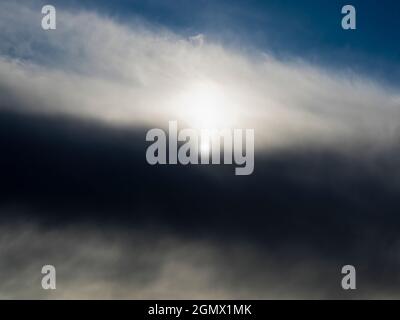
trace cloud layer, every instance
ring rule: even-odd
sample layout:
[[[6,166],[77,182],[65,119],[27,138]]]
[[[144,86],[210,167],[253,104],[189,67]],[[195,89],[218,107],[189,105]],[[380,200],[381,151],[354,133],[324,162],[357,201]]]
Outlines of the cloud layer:
[[[202,108],[209,109],[205,116],[204,122],[220,117],[220,126],[255,129],[261,147],[289,145],[304,143],[342,144],[344,140],[351,146],[366,143],[382,146],[395,143],[399,133],[398,124],[400,98],[397,88],[386,88],[378,83],[344,70],[334,71],[320,67],[312,66],[296,58],[282,61],[264,52],[246,52],[240,48],[225,47],[223,43],[208,42],[207,36],[201,35],[185,38],[168,30],[142,23],[138,19],[130,25],[121,25],[108,18],[85,12],[60,10],[58,18],[58,29],[53,32],[44,32],[40,27],[38,13],[31,8],[6,2],[2,4],[2,36],[0,68],[1,74],[2,105],[19,105],[26,110],[90,117],[118,125],[138,125],[165,126],[167,120],[178,120],[184,125],[193,126],[198,115],[199,100],[209,101],[218,98],[218,102],[208,107],[203,103]],[[19,24],[11,23],[15,17],[20,17]],[[215,94],[208,96],[211,87]]]
[[[2,299],[190,299],[284,299],[359,298],[395,298],[397,293],[392,287],[383,287],[364,279],[363,288],[360,293],[348,293],[344,295],[338,284],[340,280],[340,274],[334,264],[309,256],[307,251],[298,250],[297,254],[285,255],[267,250],[261,251],[252,245],[241,243],[224,243],[180,238],[161,230],[111,229],[95,228],[86,226],[57,228],[51,231],[36,225],[2,225],[0,241],[0,252],[2,259],[0,264],[2,289],[0,295]],[[41,289],[41,267],[50,263],[56,267],[57,290],[46,290]],[[358,275],[361,278],[366,270],[360,268]]]
[[[0,218],[0,297],[9,298],[348,298],[397,297],[398,273],[399,177],[399,90],[346,70],[336,70],[311,64],[298,58],[282,59],[267,52],[240,48],[209,40],[207,33],[186,37],[137,18],[127,25],[93,12],[59,9],[56,32],[45,32],[40,29],[40,8],[35,1],[23,5],[3,0],[0,6],[0,121]],[[228,166],[190,167],[177,166],[151,167],[145,161],[145,133],[149,128],[166,126],[168,120],[178,120],[183,127],[212,122],[219,126],[255,129],[256,141],[255,174],[244,178],[235,177]],[[360,280],[359,291],[348,294],[340,289],[340,267],[345,264],[356,264]],[[58,290],[50,293],[40,289],[40,269],[43,264],[56,264],[58,275]]]

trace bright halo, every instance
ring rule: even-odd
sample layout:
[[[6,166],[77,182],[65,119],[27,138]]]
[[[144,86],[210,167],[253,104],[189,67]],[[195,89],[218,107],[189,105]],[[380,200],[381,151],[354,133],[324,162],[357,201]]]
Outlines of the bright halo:
[[[226,92],[218,86],[211,83],[200,83],[189,87],[182,95],[180,102],[181,116],[186,123],[193,128],[200,129],[217,129],[228,128],[233,124],[231,123],[232,117],[232,106],[230,106],[226,97]]]

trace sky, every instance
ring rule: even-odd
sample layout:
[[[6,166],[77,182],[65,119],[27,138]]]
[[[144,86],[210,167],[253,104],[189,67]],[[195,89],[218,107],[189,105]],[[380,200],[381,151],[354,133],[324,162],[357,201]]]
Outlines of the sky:
[[[400,45],[398,39],[400,4],[396,1],[351,1],[357,12],[357,30],[342,30],[341,25],[343,1],[102,1],[51,1],[57,11],[57,30],[45,31],[41,29],[41,8],[47,1],[3,1],[0,5],[0,298],[71,299],[199,299],[348,299],[399,298],[399,193]],[[146,161],[146,132],[153,128],[167,128],[169,120],[177,120],[181,127],[196,128],[205,124],[227,128],[255,129],[255,170],[250,176],[235,176],[230,165],[149,165]],[[346,291],[341,288],[341,266],[351,264],[357,269],[357,290]],[[57,290],[42,290],[40,269],[45,264],[57,267]]]

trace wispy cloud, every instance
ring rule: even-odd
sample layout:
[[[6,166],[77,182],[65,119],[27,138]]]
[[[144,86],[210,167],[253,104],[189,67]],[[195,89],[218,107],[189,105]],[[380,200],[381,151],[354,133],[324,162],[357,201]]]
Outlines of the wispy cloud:
[[[83,225],[79,226],[58,228],[51,230],[30,224],[13,224],[1,226],[0,247],[1,261],[0,265],[1,283],[0,298],[5,299],[185,299],[289,299],[303,298],[314,299],[343,297],[343,292],[337,282],[340,277],[340,266],[332,262],[317,259],[300,248],[289,255],[279,254],[241,243],[232,243],[226,244],[204,240],[193,240],[181,238],[164,231],[147,229],[96,229]],[[389,287],[384,288],[364,282],[365,290],[350,297],[359,297],[394,298],[395,291]],[[43,290],[41,286],[41,267],[49,263],[56,267],[57,290]]]
[[[165,29],[161,30],[139,22],[128,25],[121,25],[106,17],[87,12],[60,10],[58,16],[58,29],[53,32],[45,32],[39,28],[40,15],[31,8],[6,2],[1,5],[2,40],[0,47],[3,56],[0,61],[2,105],[20,105],[26,110],[68,114],[94,118],[118,125],[165,124],[167,120],[176,119],[190,126],[197,115],[196,110],[199,97],[198,88],[212,88],[222,97],[207,116],[214,117],[224,113],[222,126],[254,128],[261,147],[303,143],[341,143],[345,140],[349,146],[369,142],[389,145],[397,139],[400,97],[396,88],[386,88],[381,84],[348,71],[336,71],[311,65],[294,57],[290,60],[282,60],[262,52],[245,53],[239,49],[224,47],[223,43],[210,42],[204,34],[186,38]],[[8,27],[12,18],[21,21],[13,28]]]

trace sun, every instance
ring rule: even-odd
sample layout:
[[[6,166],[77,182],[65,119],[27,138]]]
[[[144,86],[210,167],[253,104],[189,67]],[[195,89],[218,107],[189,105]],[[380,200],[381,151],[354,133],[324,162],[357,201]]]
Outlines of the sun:
[[[195,83],[186,88],[180,99],[180,115],[189,126],[195,129],[219,129],[231,127],[232,113],[232,108],[230,108],[227,97],[227,91],[215,84],[210,82]]]

